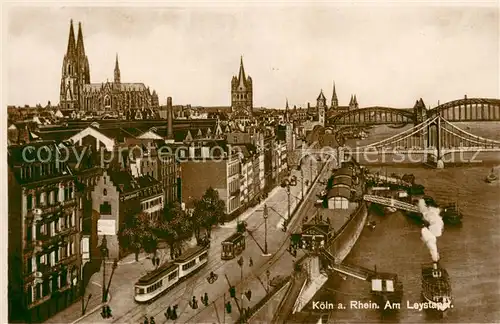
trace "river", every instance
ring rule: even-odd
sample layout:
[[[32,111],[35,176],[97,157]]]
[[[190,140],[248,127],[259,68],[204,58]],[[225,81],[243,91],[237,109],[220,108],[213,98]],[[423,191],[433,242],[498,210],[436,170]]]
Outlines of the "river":
[[[451,278],[454,301],[454,307],[443,320],[427,316],[425,312],[407,308],[407,303],[420,302],[421,283],[420,272],[420,264],[431,262],[430,254],[421,239],[419,226],[399,212],[383,216],[370,215],[371,219],[376,221],[377,225],[374,231],[364,230],[359,240],[345,261],[371,268],[376,265],[376,270],[397,273],[404,285],[404,295],[401,309],[397,314],[383,319],[379,311],[370,309],[349,309],[331,311],[328,322],[361,323],[376,322],[429,323],[439,322],[448,323],[500,323],[500,183],[487,184],[484,180],[492,166],[465,166],[435,170],[416,165],[409,167],[373,167],[372,170],[398,174],[413,173],[417,182],[425,186],[426,194],[434,197],[438,204],[457,201],[464,217],[462,227],[445,226],[443,235],[437,239],[441,265],[446,268]],[[346,305],[353,301],[369,302],[371,298],[369,283],[349,278],[343,280],[333,276],[312,300],[325,300]],[[473,134],[493,139],[500,139],[500,125],[473,123],[466,124],[462,123],[458,127],[463,127]],[[372,142],[401,131],[383,127],[370,130]]]

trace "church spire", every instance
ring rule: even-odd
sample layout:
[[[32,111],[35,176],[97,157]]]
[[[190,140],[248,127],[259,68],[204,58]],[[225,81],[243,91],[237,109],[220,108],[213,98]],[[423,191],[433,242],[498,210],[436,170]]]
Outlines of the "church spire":
[[[75,49],[75,38],[73,26],[73,21],[71,18],[70,23],[70,28],[68,41],[67,54],[69,54],[74,53]]]
[[[333,82],[333,90],[331,102],[331,108],[338,108],[338,100],[336,92],[335,82]]]
[[[114,81],[115,83],[119,83],[121,82],[120,77],[120,71],[119,67],[118,54],[116,53],[115,67],[114,70]]]
[[[240,84],[241,82],[245,83],[246,81],[244,68],[242,55],[240,58],[240,62],[239,79]]]
[[[289,120],[289,108],[288,99],[286,98],[285,116],[285,121],[288,122]]]
[[[76,45],[77,54],[83,56],[85,56],[85,51],[83,39],[83,35],[82,31],[81,22],[79,22],[78,27],[77,46]]]

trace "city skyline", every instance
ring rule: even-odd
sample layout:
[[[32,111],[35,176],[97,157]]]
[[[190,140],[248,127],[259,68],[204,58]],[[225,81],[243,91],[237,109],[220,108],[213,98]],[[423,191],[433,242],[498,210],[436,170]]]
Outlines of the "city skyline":
[[[495,7],[465,7],[397,6],[393,4],[384,6],[351,5],[223,8],[219,7],[184,8],[20,7],[9,9],[6,48],[8,80],[6,103],[12,105],[58,103],[62,61],[66,50],[70,20],[77,26],[81,21],[90,70],[91,82],[112,82],[116,52],[120,61],[122,82],[143,82],[158,92],[160,104],[165,105],[167,96],[172,96],[175,104],[190,104],[194,106],[230,106],[231,78],[238,73],[240,56],[244,56],[245,72],[252,76],[254,84],[254,107],[284,108],[286,97],[290,104],[305,107],[309,101],[313,106],[321,88],[330,103],[334,80],[340,105],[347,105],[351,94],[356,94],[360,107],[371,106],[412,107],[416,99],[422,97],[426,104],[432,106],[463,97],[499,97],[498,26],[498,13]]]

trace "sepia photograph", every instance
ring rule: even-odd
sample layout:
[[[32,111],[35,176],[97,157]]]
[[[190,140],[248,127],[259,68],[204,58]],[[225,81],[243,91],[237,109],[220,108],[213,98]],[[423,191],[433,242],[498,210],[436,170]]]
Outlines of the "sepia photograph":
[[[141,324],[312,323],[500,323],[500,6],[498,1],[301,1],[255,2],[217,1],[187,2],[2,2],[2,117],[7,168],[3,174],[4,224],[3,309],[5,323],[126,323]]]

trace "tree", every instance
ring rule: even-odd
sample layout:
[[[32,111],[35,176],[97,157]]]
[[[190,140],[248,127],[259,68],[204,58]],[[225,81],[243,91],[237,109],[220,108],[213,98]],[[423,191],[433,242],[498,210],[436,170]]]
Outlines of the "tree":
[[[193,218],[195,229],[195,235],[198,240],[200,236],[200,227],[204,228],[207,232],[209,238],[213,226],[219,223],[223,222],[226,215],[225,210],[225,202],[219,198],[219,195],[217,191],[210,186],[200,200],[195,201],[195,206],[193,214]]]
[[[158,223],[155,228],[155,231],[160,239],[164,239],[169,246],[170,250],[171,258],[174,259],[176,255],[180,253],[181,244],[185,240],[190,238],[193,232],[191,220],[186,212],[182,208],[178,202],[175,202],[164,210],[164,217]]]
[[[143,247],[146,252],[151,253],[156,252],[158,241],[158,239],[154,232],[154,227],[147,213],[139,213],[127,218],[127,220],[119,234],[120,245],[126,249],[132,249],[134,252],[136,261],[138,261],[138,255]]]

